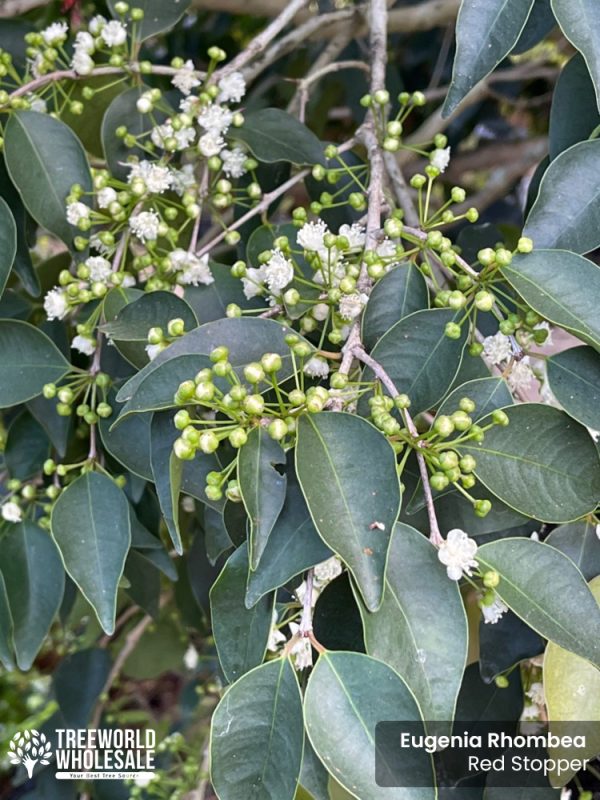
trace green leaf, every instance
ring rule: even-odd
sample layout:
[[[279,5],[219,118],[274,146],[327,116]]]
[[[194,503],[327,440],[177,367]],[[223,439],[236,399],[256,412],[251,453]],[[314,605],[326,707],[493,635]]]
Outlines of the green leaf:
[[[187,302],[171,292],[157,291],[142,295],[136,300],[125,305],[117,314],[115,318],[105,323],[102,327],[103,332],[111,338],[118,341],[139,342],[147,343],[147,337],[149,329],[155,326],[161,327],[166,331],[169,320],[182,317],[187,331],[197,327],[198,322],[192,310]]]
[[[444,330],[447,323],[457,319],[456,312],[448,309],[436,309],[415,312],[401,320],[380,338],[370,354],[385,370],[400,392],[408,394],[411,400],[411,411],[416,414],[434,407],[445,394],[452,383],[461,363],[463,349],[466,341],[466,325],[459,340],[453,340],[445,336]],[[359,404],[359,413],[368,415],[368,398],[364,395]],[[375,377],[370,369],[365,368],[362,381],[372,381]]]
[[[29,324],[18,320],[0,320],[0,360],[3,370],[2,381],[0,385],[0,409],[22,403],[40,394],[45,384],[49,382],[58,382],[68,372],[70,365],[52,341],[43,332]]]
[[[96,648],[71,653],[62,660],[53,675],[53,684],[54,692],[62,714],[67,725],[74,728],[85,728],[100,694],[103,690],[111,668],[111,659],[106,649]]]
[[[377,282],[370,296],[362,318],[362,339],[366,347],[370,350],[383,335],[397,322],[412,313],[428,307],[428,292],[426,283],[422,274],[414,264],[407,262],[392,268],[381,280]]]
[[[600,667],[600,609],[581,573],[570,559],[552,546],[525,537],[501,539],[479,547],[476,557],[482,569],[495,570],[502,576],[496,591],[506,605],[542,636]]]
[[[114,630],[118,584],[122,575],[131,537],[130,528],[129,509],[126,497],[110,478],[103,474],[88,472],[79,477],[64,490],[54,505],[51,517],[52,535],[61,553],[65,569],[92,606],[104,631],[110,635]]]
[[[56,398],[48,399],[42,395],[38,395],[27,402],[27,408],[36,420],[40,423],[52,445],[57,451],[60,458],[65,458],[72,418],[59,416],[56,411]]]
[[[456,51],[451,85],[442,112],[442,117],[448,117],[472,88],[490,73],[511,51],[521,35],[533,5],[533,0],[486,0],[476,3],[471,0],[463,0],[456,24]]]
[[[176,432],[173,422],[173,414],[162,412],[154,414],[151,425],[151,465],[155,486],[161,509],[170,536],[176,551],[180,555],[184,552],[179,527],[179,497],[181,489],[183,469],[183,462],[174,455],[173,444]]]
[[[160,611],[159,605],[161,586],[161,581],[159,567],[146,555],[155,551],[145,551],[145,554],[131,549],[128,554],[124,570],[124,575],[129,584],[125,590],[132,601],[157,621]]]
[[[45,114],[22,110],[12,113],[5,129],[4,150],[7,168],[11,178],[18,190],[25,206],[34,219],[42,226],[70,245],[76,231],[66,220],[66,199],[73,185],[79,184],[84,192],[91,193],[93,188],[90,170],[84,150],[79,140],[69,127],[59,120]]]
[[[119,419],[119,425],[113,430],[112,425],[115,420],[118,407],[115,390],[111,390],[107,399],[113,410],[113,414],[105,419],[99,419],[98,428],[103,446],[111,455],[129,471],[146,480],[153,480],[150,458],[150,431],[152,414],[132,414],[122,421]]]
[[[5,582],[1,570],[0,572],[0,661],[6,670],[14,670],[14,665],[12,648],[13,632],[13,624]]]
[[[600,466],[597,449],[587,431],[558,409],[541,404],[524,403],[505,409],[510,421],[508,427],[497,426],[486,432],[483,443],[467,441],[456,446],[460,452],[472,454],[477,460],[476,474],[480,481],[501,500],[525,515],[546,522],[569,522],[591,512],[595,508],[600,492]]]
[[[544,39],[556,25],[556,21],[553,14],[549,0],[534,0],[532,8],[526,24],[515,46],[511,52],[511,55],[518,55],[526,52],[532,48]]]
[[[0,542],[0,571],[4,579],[8,608],[13,625],[12,639],[18,665],[21,670],[29,670],[59,608],[62,599],[64,584],[64,571],[56,546],[46,532],[31,522],[24,522],[13,526]]]
[[[8,432],[4,454],[5,464],[11,477],[21,480],[25,480],[31,477],[41,470],[44,462],[49,455],[50,444],[44,430],[36,420],[26,412],[19,415],[11,425]]]
[[[319,536],[312,521],[305,501],[294,473],[288,475],[287,490],[284,505],[270,535],[256,571],[249,571],[246,598],[246,607],[252,607],[264,594],[286,584],[289,580],[309,568],[329,558],[333,554]]]
[[[471,399],[475,404],[475,410],[470,415],[475,422],[490,414],[493,410],[503,408],[512,403],[512,396],[505,380],[499,377],[490,376],[467,381],[456,388],[443,400],[437,411],[436,416],[450,414],[458,409],[460,400],[465,397]]]
[[[143,160],[147,154],[139,147],[127,148],[123,140],[116,135],[117,128],[124,125],[131,135],[140,136],[149,130],[152,126],[147,116],[137,111],[136,103],[140,96],[150,87],[142,85],[129,89],[120,94],[112,101],[103,117],[101,129],[101,138],[105,156],[111,173],[120,180],[126,180],[130,172],[128,165],[133,155]],[[154,114],[157,124],[163,121],[165,114],[155,109]]]
[[[264,428],[257,427],[249,433],[247,443],[239,450],[237,471],[239,486],[243,501],[250,520],[250,533],[249,544],[251,569],[256,570],[266,546],[270,535],[284,504],[286,492],[287,478],[277,466],[284,467],[286,462],[285,454],[279,442],[273,440]]]
[[[384,577],[391,535],[400,507],[400,492],[396,470],[396,461],[393,449],[385,437],[369,423],[359,417],[345,413],[329,412],[299,417],[296,452],[296,473],[314,524],[324,542],[345,561],[357,582],[368,609],[374,612],[381,603],[384,586]]]
[[[285,161],[298,165],[313,165],[324,161],[324,146],[310,129],[286,112],[275,108],[266,108],[246,115],[244,125],[240,128],[231,131],[231,135],[245,143],[259,161],[266,163]]]
[[[323,590],[319,592],[313,615],[313,626],[315,637],[326,650],[338,650],[366,653],[361,615],[348,571],[344,572],[334,580],[327,584]]]
[[[304,734],[301,696],[294,670],[288,659],[278,658],[250,671],[228,689],[215,710],[212,721],[210,750],[211,754],[211,777],[213,786],[220,800],[247,800],[251,797],[261,800],[293,800],[301,767]]]
[[[393,668],[406,682],[413,693],[426,720],[443,722],[452,720],[466,662],[468,642],[467,620],[457,582],[448,580],[445,568],[438,559],[437,550],[424,535],[407,525],[397,524],[394,530],[386,574],[386,583],[382,607],[375,613],[370,613],[360,604],[367,652]]]
[[[249,566],[247,545],[244,543],[230,556],[210,591],[210,602],[213,633],[221,667],[228,682],[232,683],[253,668],[261,664],[265,655],[273,617],[274,595],[266,595],[251,609],[247,609],[244,603]]]
[[[579,255],[563,250],[538,250],[526,255],[517,255],[510,266],[503,269],[504,275],[519,294],[533,309],[552,322],[576,334],[583,340],[600,348],[600,325],[594,299],[596,292],[600,291],[600,268],[591,261]]]
[[[491,683],[499,674],[508,672],[514,666],[523,660],[532,658],[544,652],[545,643],[543,639],[523,621],[509,610],[495,623],[485,623],[482,616],[479,626],[479,666],[482,679],[487,683]]]
[[[17,247],[17,231],[15,221],[9,207],[4,199],[0,196],[0,298],[2,295],[7,281],[15,258]]]
[[[136,8],[140,8],[145,12],[142,21],[137,23],[130,23],[131,30],[135,32],[135,41],[143,41],[151,37],[165,32],[173,28],[189,8],[191,0],[145,0],[136,0]],[[120,15],[115,12],[115,0],[108,0],[108,4],[113,17],[121,19]]]
[[[243,309],[264,307],[264,302],[259,298],[247,299],[244,294],[241,280],[231,275],[230,266],[209,260],[209,264],[214,280],[210,285],[189,286],[185,287],[184,297],[202,324],[226,317],[227,306],[231,303],[235,303]]]
[[[183,355],[208,355],[216,346],[225,345],[229,350],[229,360],[241,375],[242,366],[254,361],[259,361],[264,352],[276,352],[282,357],[283,366],[277,376],[280,381],[292,375],[294,370],[289,348],[284,339],[290,332],[289,328],[273,320],[265,319],[247,318],[223,318],[204,324],[180,338],[162,352],[149,364],[122,387],[116,397],[120,403],[132,398],[138,387],[147,376],[167,361]],[[177,389],[175,385],[173,392]]]
[[[561,249],[583,254],[594,250],[600,243],[600,141],[594,140],[577,143],[564,151],[551,162],[541,181],[538,196],[526,220],[524,235],[532,239],[536,248]]]
[[[559,550],[569,557],[581,571],[585,579],[589,581],[600,574],[600,542],[596,532],[596,525],[588,521],[581,521],[560,526],[551,531],[545,542]]]
[[[27,229],[30,219],[26,211],[16,188],[10,179],[6,166],[4,157],[0,157],[0,193],[10,209],[16,227],[17,245],[13,268],[26,291],[33,296],[40,296],[40,283],[32,262],[27,239]]]
[[[547,377],[550,388],[558,401],[567,413],[582,424],[594,429],[600,429],[600,354],[591,347],[576,347],[551,356],[547,361]]]
[[[583,759],[596,757],[600,751],[600,726],[589,723],[600,723],[600,671],[587,661],[549,641],[544,660],[543,679],[544,693],[547,705],[550,731],[558,733],[568,729],[570,723],[577,727],[584,719],[587,723],[586,727],[585,747],[577,749],[576,754],[571,747],[549,748],[549,754],[551,758]],[[572,779],[577,770],[566,769],[559,777],[556,772],[550,773],[550,780],[557,785],[562,786]],[[600,577],[590,583],[589,588],[596,601],[600,605]]]
[[[594,82],[596,90],[596,103],[600,109],[600,35],[597,24],[597,7],[594,0],[551,0],[552,10],[565,36],[577,50],[582,53]]]
[[[363,654],[339,652],[321,655],[310,677],[306,691],[304,707],[307,733],[314,749],[331,774],[356,797],[372,800],[402,800],[408,796],[413,800],[432,800],[437,795],[434,788],[395,789],[382,787],[375,782],[376,751],[375,730],[377,723],[391,719],[417,723],[421,721],[421,714],[414,698],[407,686],[393,670],[382,662]],[[386,750],[378,753],[382,773],[396,779],[397,785],[416,787],[430,780],[433,788],[433,774],[431,757],[423,751],[403,751],[401,764],[394,760],[386,774]]]
[[[552,100],[549,124],[549,153],[552,160],[574,144],[586,140],[600,123],[600,114],[596,105],[595,90],[586,64],[581,54],[575,54],[561,72],[557,81]]]
[[[327,772],[308,741],[305,737],[302,767],[299,782],[303,790],[308,794],[309,800],[330,800],[327,789],[327,785],[329,776]]]

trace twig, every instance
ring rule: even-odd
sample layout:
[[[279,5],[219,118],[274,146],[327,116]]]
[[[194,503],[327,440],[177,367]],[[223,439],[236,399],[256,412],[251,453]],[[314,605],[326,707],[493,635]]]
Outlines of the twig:
[[[369,72],[369,67],[365,62],[357,60],[345,60],[326,64],[317,68],[317,62],[304,79],[299,81],[298,90],[288,105],[288,112],[293,113],[296,108],[299,107],[299,118],[303,123],[305,114],[305,108],[308,101],[308,90],[310,86],[328,74],[346,69],[359,69]],[[339,52],[339,48],[344,49],[349,39],[345,36],[334,39],[326,49],[327,58],[335,58]]]
[[[313,631],[312,608],[313,585],[314,579],[314,567],[308,570],[306,577],[306,584],[303,602],[303,609],[299,627],[299,632],[301,636],[307,637]]]

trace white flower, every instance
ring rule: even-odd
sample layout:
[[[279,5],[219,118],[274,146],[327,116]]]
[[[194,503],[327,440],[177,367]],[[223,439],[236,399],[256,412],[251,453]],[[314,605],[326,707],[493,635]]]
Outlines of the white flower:
[[[123,274],[123,278],[121,284],[120,284],[122,288],[130,288],[136,286],[136,280],[132,275],[128,274]]]
[[[535,531],[533,531],[530,535],[530,537],[529,538],[534,541],[540,541],[540,537],[539,532]]]
[[[244,151],[237,147],[236,147],[231,150],[221,150],[220,157],[223,163],[223,170],[228,177],[238,178],[244,175],[247,171],[244,166],[247,157]]]
[[[233,114],[228,108],[217,105],[211,104],[202,109],[197,118],[198,122],[206,131],[211,133],[216,137],[224,135],[233,121]]]
[[[208,158],[219,154],[225,143],[221,136],[209,131],[199,138],[198,149],[201,154]]]
[[[339,229],[339,235],[346,237],[348,240],[351,248],[359,248],[364,246],[366,238],[365,228],[357,223],[351,224],[353,225],[343,224]]]
[[[17,523],[21,521],[22,517],[22,512],[20,506],[16,503],[12,501],[8,501],[2,505],[1,510],[2,518],[7,521],[13,523]]]
[[[43,54],[39,53],[32,59],[28,59],[28,63],[30,67],[32,74],[34,78],[38,78],[42,76],[41,68],[44,63],[44,59]]]
[[[93,235],[90,239],[89,243],[91,248],[97,252],[104,254],[110,253],[110,247],[106,246],[97,235]]]
[[[95,351],[96,347],[96,343],[94,339],[81,335],[76,335],[71,344],[71,349],[74,349],[86,355],[92,355]]]
[[[126,43],[127,33],[125,25],[116,20],[112,20],[105,25],[100,32],[100,36],[108,47],[115,47]]]
[[[78,51],[75,51],[71,63],[72,68],[78,75],[89,75],[93,70],[95,65],[91,56],[86,53]]]
[[[335,555],[314,567],[314,583],[317,588],[321,588],[325,585],[333,580],[341,574],[342,570],[342,565],[340,560]]]
[[[160,218],[156,211],[143,211],[129,218],[129,226],[133,233],[142,241],[152,241],[157,239],[160,222]]]
[[[320,321],[324,321],[328,317],[330,310],[329,306],[324,303],[319,303],[312,307],[312,315],[315,320]]]
[[[232,102],[239,103],[244,96],[246,91],[246,85],[242,73],[235,71],[226,75],[218,82],[218,86],[220,93],[217,98],[218,102]]]
[[[188,59],[172,78],[172,83],[183,95],[189,95],[192,89],[200,85],[197,72],[192,61]]]
[[[430,164],[435,167],[442,173],[445,171],[450,161],[450,148],[449,146],[443,149],[435,149],[430,155]]]
[[[277,652],[279,645],[286,641],[286,637],[277,627],[278,614],[274,609],[272,617],[272,624],[267,645],[267,649],[271,652]]]
[[[499,331],[493,336],[486,337],[483,342],[484,350],[484,354],[493,365],[497,365],[509,359],[512,355],[512,350],[510,338]]]
[[[180,100],[179,106],[179,110],[184,113],[194,116],[197,114],[200,102],[198,97],[193,95],[188,96]]]
[[[190,645],[187,649],[183,657],[184,666],[189,670],[195,670],[199,662],[199,656],[198,652],[194,646]]]
[[[484,623],[489,624],[496,624],[508,610],[508,608],[502,601],[496,593],[493,603],[489,605],[479,604],[483,615]]]
[[[468,537],[467,533],[459,529],[453,529],[448,532],[445,542],[444,540],[438,549],[438,557],[442,564],[446,565],[448,577],[452,580],[459,581],[463,574],[471,576],[472,572],[472,568],[477,566],[477,561],[473,558],[477,550],[477,543],[472,539]]]
[[[376,252],[380,257],[385,258],[390,258],[396,256],[396,247],[392,241],[386,237],[376,248]]]
[[[62,44],[67,37],[68,27],[67,23],[63,22],[54,22],[41,32],[42,36],[46,45],[51,46]]]
[[[194,171],[194,164],[184,164],[181,170],[175,170],[172,172],[173,182],[173,188],[178,194],[183,195],[185,191],[195,186],[196,182]]]
[[[62,289],[55,287],[46,294],[44,301],[44,309],[47,315],[48,320],[63,319],[68,310],[68,303],[65,294]]]
[[[90,269],[90,281],[95,282],[102,282],[106,281],[112,272],[112,268],[110,262],[105,258],[101,256],[92,256],[85,260],[85,265]]]
[[[274,249],[270,258],[265,264],[263,268],[264,272],[264,279],[269,288],[274,295],[279,295],[282,291],[292,280],[294,276],[294,271],[292,262],[284,256],[280,249]]]
[[[83,31],[79,31],[75,38],[74,48],[76,52],[88,54],[88,55],[94,53],[95,49],[95,42],[93,37],[89,32]]]
[[[30,104],[30,110],[31,110],[37,113],[47,113],[47,106],[46,102],[43,98],[39,97],[34,94],[28,94],[27,99]]]
[[[246,299],[251,299],[262,294],[264,289],[264,280],[265,278],[263,266],[259,268],[248,268],[246,272],[246,276],[242,278],[243,290]]]
[[[174,136],[174,130],[170,122],[166,122],[156,126],[152,129],[150,139],[158,147],[164,148],[166,140]]]
[[[206,254],[199,258],[194,254],[179,248],[170,253],[169,259],[173,269],[180,273],[177,278],[178,283],[185,285],[192,285],[196,286],[200,284],[209,285],[214,281],[209,265],[209,256]]]
[[[312,356],[304,367],[304,371],[308,376],[313,377],[326,378],[329,373],[329,366],[326,360],[318,356]]]
[[[98,192],[97,196],[98,206],[101,208],[108,208],[109,205],[117,200],[117,194],[116,190],[110,187],[105,187]]]
[[[520,718],[521,721],[527,722],[536,721],[540,719],[540,709],[537,705],[533,704],[527,704],[524,708]]]
[[[566,787],[562,787],[564,788],[561,790],[560,799],[561,800],[571,800],[572,795],[572,791]]]
[[[598,443],[600,438],[600,431],[591,428],[587,428],[588,431],[594,442]]]
[[[306,250],[311,251],[320,251],[324,246],[324,237],[328,232],[328,227],[324,221],[319,220],[316,222],[308,222],[303,225],[297,233],[297,243]]]
[[[522,389],[528,389],[534,377],[534,374],[530,366],[528,357],[524,357],[521,361],[515,363],[512,367],[507,379],[510,387],[514,392]]]
[[[294,657],[294,667],[299,671],[312,666],[312,650],[310,640],[306,637],[301,637],[296,641],[289,654]],[[300,629],[300,625],[290,621],[289,626],[292,636],[296,635]]]
[[[97,36],[103,27],[107,22],[106,18],[101,15],[96,15],[89,21],[88,28],[92,35]]]
[[[355,292],[351,294],[342,296],[339,302],[339,312],[341,317],[346,320],[351,320],[357,317],[361,313],[363,306],[368,302],[368,296],[363,293]]]
[[[133,783],[138,787],[145,788],[157,779],[157,774],[147,773],[141,773],[134,778]]]
[[[74,202],[67,205],[66,212],[66,217],[69,224],[76,226],[80,220],[87,219],[89,218],[91,209],[86,204],[79,202]]]
[[[145,346],[145,350],[147,354],[150,361],[153,361],[158,355],[165,347],[164,343],[154,345],[150,344]]]
[[[540,706],[545,706],[545,697],[543,685],[541,682],[534,682],[527,691],[526,695],[535,705]]]
[[[131,171],[127,181],[131,184],[135,180],[139,180],[143,181],[148,191],[154,194],[161,194],[172,186],[173,179],[170,170],[166,167],[144,160],[136,164],[131,165]]]

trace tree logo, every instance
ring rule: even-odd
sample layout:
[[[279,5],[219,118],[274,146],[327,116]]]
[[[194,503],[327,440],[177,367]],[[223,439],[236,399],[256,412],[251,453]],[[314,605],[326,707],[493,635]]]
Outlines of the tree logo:
[[[15,765],[23,765],[27,772],[28,777],[31,778],[36,764],[49,765],[49,760],[52,756],[51,745],[44,733],[39,732],[36,730],[26,731],[15,733],[10,743],[8,756],[11,763]]]

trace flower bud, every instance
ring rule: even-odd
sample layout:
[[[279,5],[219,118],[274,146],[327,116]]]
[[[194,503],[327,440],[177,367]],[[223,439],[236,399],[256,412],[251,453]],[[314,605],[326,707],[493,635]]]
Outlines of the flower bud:
[[[499,584],[501,579],[500,574],[495,570],[489,570],[484,573],[483,578],[483,585],[487,588],[492,589],[496,588]]]
[[[228,438],[230,443],[234,448],[238,449],[246,444],[247,440],[247,434],[245,430],[241,428],[236,428],[232,431],[230,433]]]
[[[282,360],[280,355],[275,353],[267,353],[262,356],[260,364],[267,373],[274,373],[279,371],[282,367]]]

